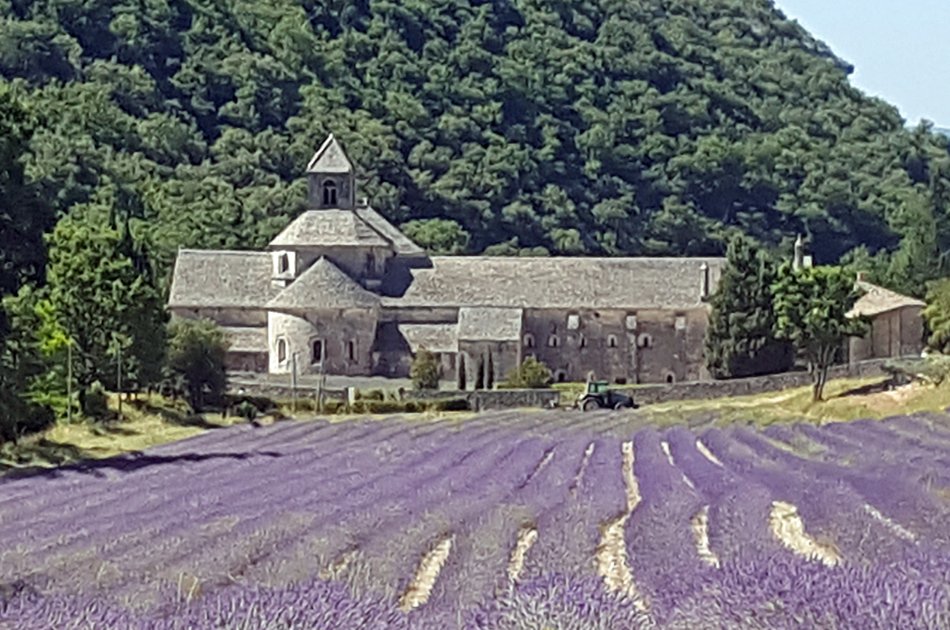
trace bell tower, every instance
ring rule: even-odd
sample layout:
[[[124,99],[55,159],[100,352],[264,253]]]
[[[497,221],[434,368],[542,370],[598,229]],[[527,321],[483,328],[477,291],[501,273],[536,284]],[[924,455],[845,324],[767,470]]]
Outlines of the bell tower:
[[[309,187],[308,202],[309,209],[341,209],[346,210],[355,208],[355,175],[353,167],[345,152],[334,136],[330,134],[308,163],[307,174]]]

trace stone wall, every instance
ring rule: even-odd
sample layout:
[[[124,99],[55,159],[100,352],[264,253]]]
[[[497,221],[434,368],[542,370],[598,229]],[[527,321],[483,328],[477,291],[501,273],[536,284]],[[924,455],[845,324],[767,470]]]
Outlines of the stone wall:
[[[712,381],[702,381],[649,385],[624,389],[625,393],[632,394],[639,405],[647,405],[680,400],[696,400],[749,395],[800,387],[811,385],[811,375],[803,370],[753,378]],[[495,390],[461,391],[449,390],[405,391],[405,399],[424,401],[466,398],[473,410],[480,410],[515,408],[546,408],[561,401],[560,391],[552,389],[535,390]],[[878,359],[847,365],[831,367],[828,378],[856,378],[886,375],[882,368],[889,359]],[[236,394],[240,388],[245,394],[290,400],[293,392],[289,385],[262,382],[239,382],[231,385],[228,390]],[[316,387],[302,385],[297,390],[298,399],[316,396]],[[324,393],[327,399],[345,400],[346,390],[326,389]],[[569,405],[573,400],[564,400],[562,404]]]
[[[811,374],[805,370],[772,375],[740,379],[700,381],[679,383],[671,385],[649,385],[625,390],[626,393],[633,395],[637,404],[646,405],[679,400],[691,400],[750,395],[811,385]],[[882,367],[888,359],[877,359],[846,365],[833,366],[829,371],[829,379],[846,378],[857,378],[884,375]]]
[[[427,401],[450,399],[464,399],[468,401],[471,409],[478,411],[497,409],[530,408],[547,408],[558,404],[560,397],[560,392],[552,389],[541,389],[537,390],[489,390],[467,391],[434,390],[426,391],[407,391],[405,397],[412,400]]]

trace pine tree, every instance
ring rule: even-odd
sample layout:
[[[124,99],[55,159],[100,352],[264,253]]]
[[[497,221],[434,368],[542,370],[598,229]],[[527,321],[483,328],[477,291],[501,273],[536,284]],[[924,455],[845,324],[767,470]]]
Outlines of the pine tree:
[[[788,343],[777,339],[773,306],[772,284],[775,280],[775,267],[763,252],[759,251],[750,239],[737,236],[730,242],[727,253],[727,262],[712,300],[712,309],[706,334],[705,347],[707,367],[715,378],[735,378],[780,372],[789,369],[794,358]]]

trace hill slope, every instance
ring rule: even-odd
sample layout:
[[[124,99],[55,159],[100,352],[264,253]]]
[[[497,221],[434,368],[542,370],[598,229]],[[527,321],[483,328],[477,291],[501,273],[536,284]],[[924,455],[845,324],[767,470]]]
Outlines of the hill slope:
[[[375,0],[315,2],[311,0],[200,0],[133,2],[129,0],[0,0],[0,71],[40,120],[27,170],[60,212],[88,212],[100,217],[137,217],[136,234],[152,241],[166,266],[178,247],[257,247],[269,240],[301,206],[303,164],[327,131],[335,131],[361,167],[365,194],[394,222],[436,217],[456,220],[471,236],[467,250],[618,254],[708,254],[721,252],[724,233],[738,228],[768,243],[787,245],[796,232],[807,231],[819,261],[834,261],[854,247],[895,248],[910,224],[937,224],[942,251],[950,248],[950,170],[946,141],[925,129],[908,132],[895,109],[850,87],[846,64],[765,0],[571,0],[552,4],[522,0]]]

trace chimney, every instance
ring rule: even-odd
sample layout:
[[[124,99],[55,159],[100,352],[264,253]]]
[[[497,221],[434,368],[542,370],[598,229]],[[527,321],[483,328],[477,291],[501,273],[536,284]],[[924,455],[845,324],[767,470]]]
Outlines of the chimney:
[[[859,282],[865,282],[867,277],[867,273],[864,271],[858,271],[857,274],[856,281]]]
[[[700,265],[701,281],[701,288],[700,292],[702,301],[708,299],[710,294],[710,274],[709,265],[705,261]]]
[[[793,268],[795,270],[800,270],[804,265],[804,243],[801,234],[798,234],[794,247]]]

